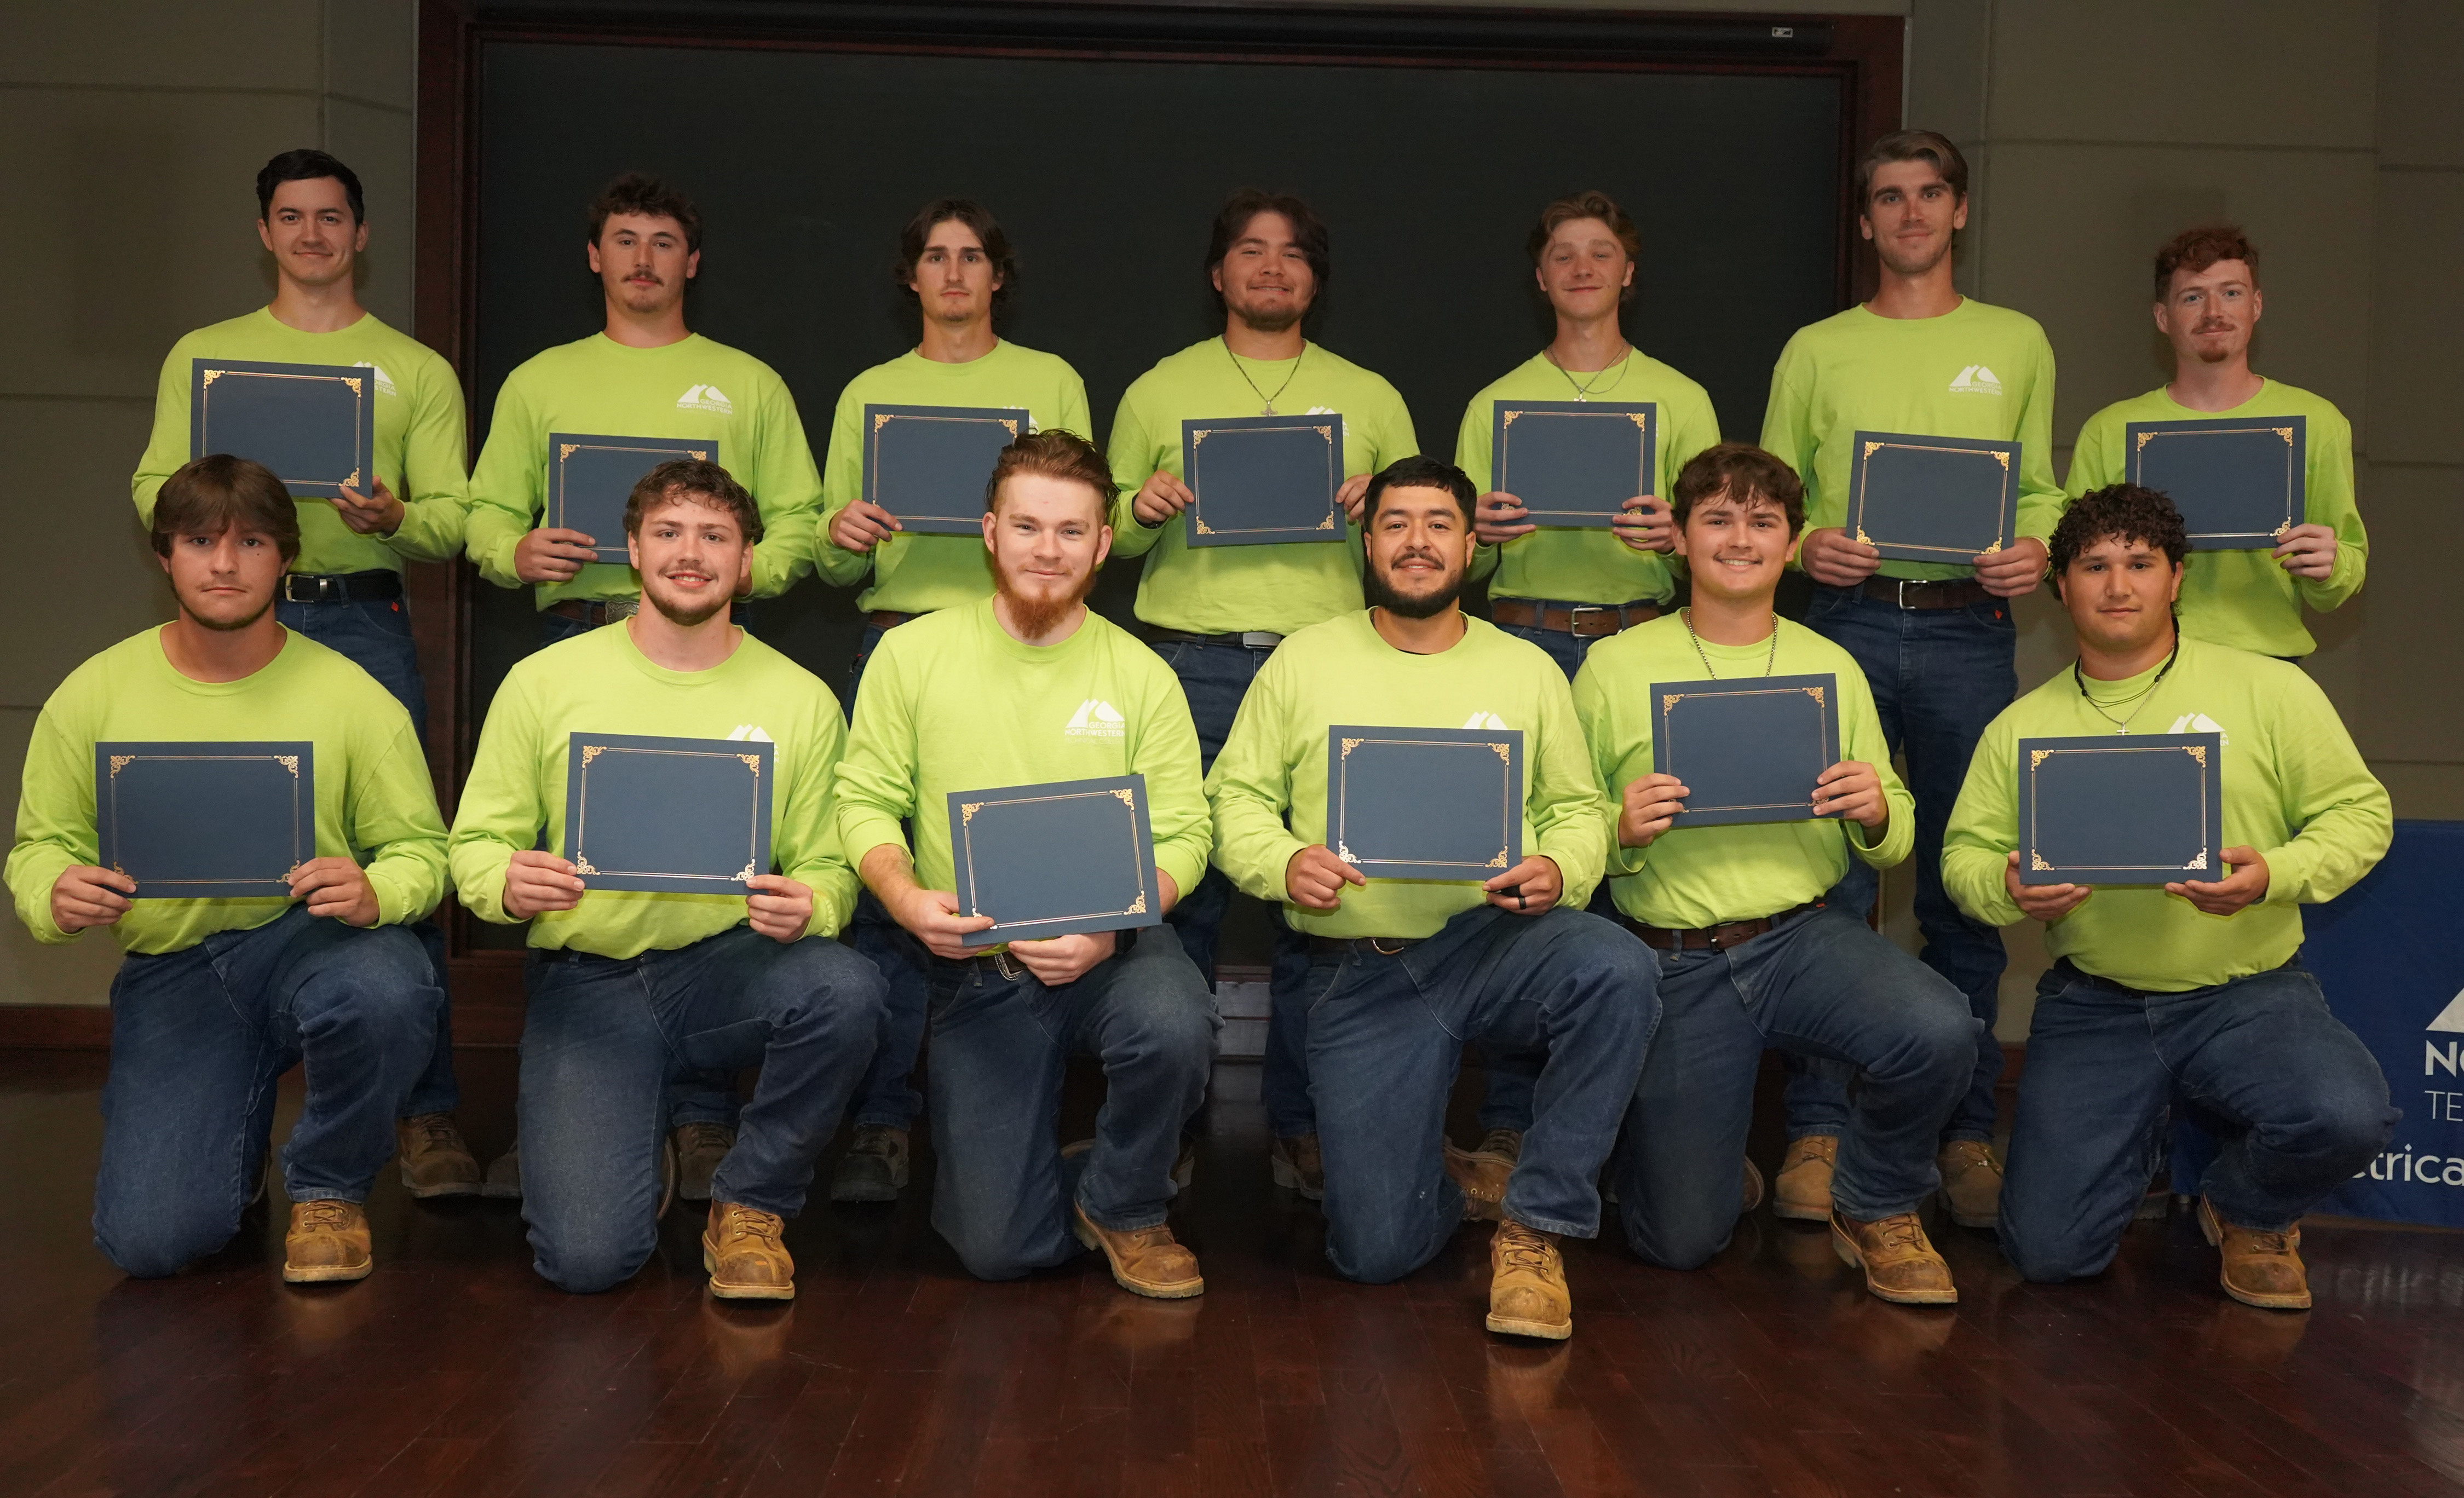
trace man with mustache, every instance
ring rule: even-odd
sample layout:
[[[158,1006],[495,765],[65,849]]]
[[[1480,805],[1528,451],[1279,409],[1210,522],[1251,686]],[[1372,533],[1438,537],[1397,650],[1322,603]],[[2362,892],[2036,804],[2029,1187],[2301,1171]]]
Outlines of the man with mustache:
[[[759,1081],[714,1174],[703,1250],[714,1296],[778,1300],[793,1297],[793,1260],[781,1242],[871,1051],[885,993],[875,966],[832,939],[853,905],[855,882],[833,829],[829,786],[846,737],[839,706],[819,679],[730,622],[729,604],[751,577],[764,524],[753,498],[716,463],[678,459],[656,466],[634,486],[624,513],[629,558],[645,606],[620,623],[546,648],[514,666],[491,707],[452,830],[449,859],[461,902],[482,920],[530,924],[517,1123],[524,1153],[524,1211],[539,1273],[567,1291],[599,1291],[627,1280],[653,1251],[667,1195],[662,1182],[666,1088],[680,1077],[760,1067]],[[569,738],[577,732],[774,742],[771,848],[777,869],[753,874],[744,895],[600,891],[564,856]]]
[[[1432,1259],[1466,1216],[1495,1221],[1488,1330],[1556,1340],[1572,1335],[1573,1313],[1556,1240],[1598,1232],[1597,1175],[1613,1144],[1660,1012],[1649,951],[1582,906],[1600,876],[1611,829],[1565,678],[1542,650],[1462,611],[1459,601],[1474,551],[1474,487],[1457,467],[1415,456],[1385,467],[1365,487],[1361,516],[1367,609],[1341,614],[1288,638],[1259,672],[1208,782],[1220,867],[1243,892],[1279,903],[1309,955],[1299,997],[1309,1010],[1306,1069],[1323,1154],[1328,1260],[1347,1278],[1385,1284]],[[1525,738],[1522,862],[1483,882],[1366,879],[1327,847],[1328,732],[1335,724],[1520,729]],[[1466,1039],[1493,1051],[1547,1055],[1536,1083],[1533,1117],[1503,1191],[1443,1135],[1445,1104]]]
[[[1111,429],[1109,457],[1122,492],[1111,518],[1121,557],[1147,556],[1134,610],[1186,691],[1204,764],[1211,767],[1249,685],[1285,635],[1360,607],[1359,557],[1352,545],[1298,543],[1188,548],[1182,513],[1193,497],[1181,471],[1183,419],[1336,411],[1344,417],[1342,505],[1354,525],[1370,473],[1419,451],[1408,410],[1390,383],[1305,338],[1304,320],[1331,275],[1327,230],[1308,205],[1295,196],[1243,189],[1227,200],[1215,221],[1205,262],[1208,281],[1225,312],[1223,333],[1165,358],[1126,390]],[[1273,1008],[1261,1085],[1271,1134],[1270,1163],[1277,1183],[1314,1198],[1321,1191],[1318,1154],[1305,1066],[1307,1014],[1295,998],[1303,962],[1287,944],[1275,955]],[[1213,979],[1217,932],[1230,898],[1230,885],[1211,873],[1184,903],[1174,922],[1200,972]]]
[[[1101,1248],[1121,1287],[1156,1299],[1195,1296],[1205,1288],[1195,1255],[1177,1243],[1166,1219],[1182,1127],[1202,1101],[1219,1022],[1205,981],[1170,931],[1155,927],[987,945],[974,937],[996,920],[958,913],[947,807],[950,792],[1139,774],[1144,777],[1163,911],[1201,877],[1211,841],[1194,726],[1177,682],[1149,648],[1084,606],[1111,545],[1113,481],[1100,454],[1073,432],[1048,431],[1020,437],[1001,452],[988,487],[981,542],[996,584],[992,599],[937,610],[888,633],[869,663],[837,791],[840,836],[879,902],[929,955],[931,1132],[938,1163],[932,1222],[974,1275],[1000,1281],[1064,1263],[1084,1246]],[[1093,1141],[1061,1150],[1054,1137],[1067,1061],[1072,1053],[1099,1057],[1108,1085]]]
[[[2356,507],[2350,424],[2334,405],[2313,392],[2256,375],[2250,366],[2250,349],[2263,308],[2256,249],[2236,226],[2210,225],[2188,230],[2167,242],[2155,256],[2155,323],[2173,347],[2177,366],[2171,384],[2101,409],[2086,421],[2074,448],[2065,488],[2076,496],[2126,479],[2125,429],[2130,422],[2228,418],[2262,426],[2270,416],[2306,417],[2305,520],[2286,531],[2273,550],[2203,551],[2185,559],[2179,625],[2187,636],[2287,659],[2307,656],[2317,644],[2301,622],[2303,606],[2323,612],[2339,607],[2362,588],[2367,562],[2368,538]]]

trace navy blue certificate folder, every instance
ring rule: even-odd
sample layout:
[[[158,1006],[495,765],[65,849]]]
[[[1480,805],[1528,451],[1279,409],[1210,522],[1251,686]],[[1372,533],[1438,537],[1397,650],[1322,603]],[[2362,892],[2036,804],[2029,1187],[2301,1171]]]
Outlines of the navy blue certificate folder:
[[[1837,681],[1830,673],[1726,680],[1652,683],[1653,771],[1676,776],[1688,792],[1672,827],[1811,820],[1816,781],[1840,756]]]
[[[577,530],[592,537],[599,562],[626,565],[629,560],[623,518],[631,491],[639,478],[662,463],[682,459],[721,461],[717,439],[656,438],[555,432],[549,435],[549,483],[543,526]]]
[[[2013,442],[1859,430],[1855,432],[1845,529],[1854,540],[1875,547],[1884,558],[1961,564],[2010,546],[2014,539],[2020,445]]]
[[[1144,776],[1128,776],[953,792],[946,798],[960,914],[994,916],[996,925],[968,938],[973,945],[991,946],[1004,942],[1148,926],[1162,920]]]
[[[136,898],[288,897],[290,871],[317,855],[313,744],[307,741],[101,741],[95,744],[98,863],[137,880]]]
[[[1629,497],[1655,494],[1657,410],[1653,404],[1570,402],[1498,402],[1492,404],[1492,488],[1521,498],[1533,523],[1544,526],[1608,527]]]
[[[2125,428],[2128,481],[2167,495],[2182,514],[2191,550],[2273,549],[2291,527],[2305,520],[2306,417],[2293,415],[2244,419],[2214,419],[2128,423]]]
[[[909,533],[979,536],[988,482],[999,452],[1030,428],[1031,417],[1025,409],[873,404],[865,407],[862,486],[864,498],[889,511]]]
[[[1299,416],[1235,417],[1182,421],[1183,477],[1194,496],[1184,515],[1186,544],[1199,546],[1344,540],[1346,520],[1335,497],[1343,479],[1343,421],[1338,413]]]
[[[295,497],[336,498],[345,487],[365,495],[373,490],[374,369],[362,365],[330,365],[198,359],[192,361],[190,458],[221,452],[253,460],[272,470]]]
[[[2016,765],[2020,881],[2027,885],[2082,884],[2148,885],[2181,881],[2214,881],[2227,877],[2221,862],[2221,734],[2034,738],[2018,740]]]
[[[569,735],[564,852],[588,890],[687,893],[748,893],[748,879],[771,871],[771,830],[776,744],[762,741],[576,733]]]
[[[1461,730],[1334,725],[1328,732],[1327,845],[1338,857],[1371,878],[1486,881],[1522,860],[1524,736],[1520,730]]]

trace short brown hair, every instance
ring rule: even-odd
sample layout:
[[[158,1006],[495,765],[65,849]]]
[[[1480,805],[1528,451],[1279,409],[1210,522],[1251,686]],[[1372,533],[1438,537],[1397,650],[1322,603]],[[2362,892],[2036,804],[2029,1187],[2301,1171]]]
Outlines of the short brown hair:
[[[1067,430],[1056,430],[1021,434],[1000,452],[985,490],[985,511],[995,511],[1003,483],[1014,474],[1028,474],[1083,484],[1095,492],[1105,524],[1119,489],[1102,454],[1086,439]]]
[[[1784,460],[1751,443],[1727,442],[1704,450],[1691,458],[1679,473],[1670,496],[1673,522],[1682,530],[1695,505],[1727,493],[1742,501],[1757,496],[1782,507],[1793,537],[1804,524],[1804,490],[1799,476]]]
[[[2161,303],[2168,298],[2172,275],[2181,270],[2196,275],[2224,260],[2240,260],[2250,269],[2252,285],[2256,288],[2258,276],[2258,253],[2239,226],[2227,223],[2213,223],[2187,229],[2170,239],[2157,251],[2154,260],[2154,299]]]
[[[913,297],[912,283],[934,229],[948,221],[962,224],[978,237],[998,283],[991,297],[996,310],[1005,305],[1019,275],[1015,255],[1003,230],[990,211],[969,199],[944,198],[926,204],[901,231],[898,258],[892,268],[894,285]]]
[[[627,496],[623,524],[627,537],[636,537],[650,508],[671,501],[681,501],[729,513],[736,518],[747,545],[759,542],[765,527],[754,498],[721,465],[705,459],[680,458],[659,464],[639,478]]]
[[[2186,527],[2177,508],[2166,494],[2123,482],[2089,492],[2069,503],[2048,540],[2050,572],[2057,584],[2073,560],[2107,540],[2136,540],[2165,552],[2170,562],[2179,565],[2188,553]]]
[[[1545,206],[1527,242],[1528,254],[1538,267],[1555,230],[1568,223],[1591,218],[1604,223],[1631,261],[1639,261],[1641,242],[1638,228],[1612,198],[1597,189],[1589,189],[1557,198]],[[1621,290],[1620,302],[1631,301],[1635,288],[1631,284]]]
[[[689,253],[701,249],[702,224],[697,211],[691,200],[657,178],[633,171],[612,181],[590,205],[588,214],[590,244],[599,243],[607,218],[622,214],[671,218],[682,229]]]
[[[273,537],[287,567],[300,553],[300,532],[296,504],[281,480],[268,467],[226,452],[193,458],[166,478],[158,493],[151,517],[150,539],[155,553],[168,557],[175,538],[185,535],[219,536],[233,529]]]
[[[1968,197],[1969,168],[1963,154],[1947,137],[1930,130],[1905,129],[1881,136],[1859,161],[1856,173],[1858,212],[1862,216],[1870,206],[1873,176],[1881,165],[1916,161],[1930,162],[1961,201]]]
[[[1261,213],[1275,212],[1288,223],[1296,243],[1312,273],[1314,287],[1312,300],[1325,295],[1331,274],[1329,232],[1325,225],[1306,202],[1295,195],[1249,187],[1233,192],[1221,208],[1212,229],[1204,268],[1211,285],[1212,277],[1250,222]]]

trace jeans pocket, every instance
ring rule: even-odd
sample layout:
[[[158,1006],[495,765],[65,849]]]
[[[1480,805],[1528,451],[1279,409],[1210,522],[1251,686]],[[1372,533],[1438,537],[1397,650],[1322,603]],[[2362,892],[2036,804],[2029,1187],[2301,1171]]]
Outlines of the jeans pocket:
[[[380,602],[370,602],[361,606],[360,611],[371,628],[382,633],[391,635],[406,641],[411,639],[411,628],[404,604],[399,600]]]
[[[1331,963],[1312,962],[1304,980],[1305,1008],[1312,1015],[1339,985],[1342,978],[1354,959],[1347,956]]]

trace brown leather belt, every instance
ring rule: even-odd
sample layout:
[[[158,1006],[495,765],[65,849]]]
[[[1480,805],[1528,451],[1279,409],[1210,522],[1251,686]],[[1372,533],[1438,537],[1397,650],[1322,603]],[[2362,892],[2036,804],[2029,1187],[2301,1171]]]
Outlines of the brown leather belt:
[[[1620,914],[1617,921],[1638,936],[1647,945],[1657,950],[1723,951],[1770,932],[1795,917],[1822,908],[1824,902],[1817,899],[1764,917],[1723,923],[1705,928],[1684,929],[1664,928],[1649,925]]]
[[[1285,636],[1276,633],[1257,631],[1219,634],[1204,634],[1155,628],[1148,630],[1151,643],[1185,643],[1205,646],[1226,647],[1271,650],[1278,647]]]
[[[550,604],[545,611],[596,628],[638,614],[641,606],[637,598],[621,600],[562,600]]]
[[[902,625],[915,618],[917,614],[890,610],[871,610],[864,616],[869,626],[887,630]]]
[[[1944,609],[1969,606],[1994,597],[1982,584],[1970,579],[1932,580],[1897,579],[1875,576],[1852,590],[1860,598],[1888,603],[1904,609]]]
[[[1658,618],[1662,611],[1656,602],[1639,601],[1617,605],[1554,605],[1546,601],[1493,597],[1491,604],[1492,623],[1569,633],[1580,638],[1596,638],[1617,634],[1629,628]]]
[[[1395,938],[1369,936],[1351,938],[1337,938],[1312,935],[1308,939],[1308,949],[1311,955],[1339,958],[1378,956],[1394,957],[1418,944],[1422,938]]]

